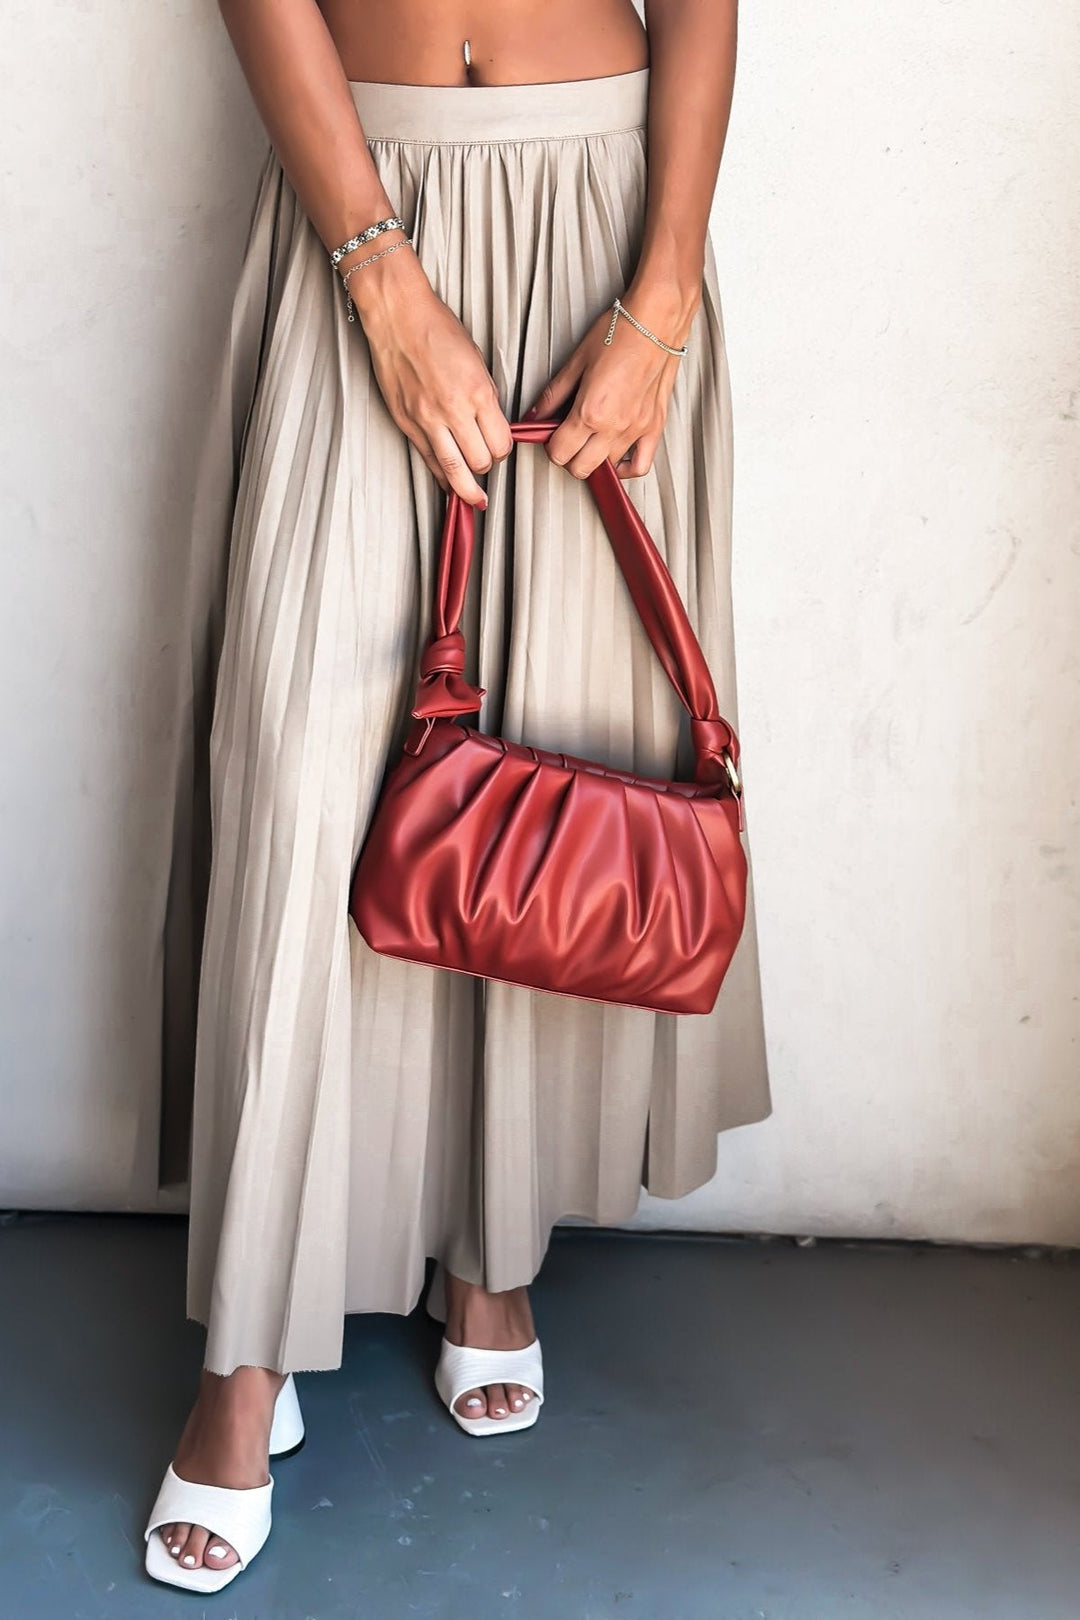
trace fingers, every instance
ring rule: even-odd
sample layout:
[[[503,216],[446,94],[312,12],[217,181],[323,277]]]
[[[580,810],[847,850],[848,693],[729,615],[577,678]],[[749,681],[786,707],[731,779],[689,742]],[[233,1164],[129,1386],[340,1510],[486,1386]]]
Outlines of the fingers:
[[[498,403],[497,396],[493,395],[491,401],[483,404],[477,409],[476,419],[492,460],[504,460],[514,447],[509,422]]]
[[[507,457],[513,445],[509,425],[499,409],[486,411],[484,419],[460,423],[453,429],[443,423],[430,429],[430,436],[414,426],[409,435],[444,492],[453,489],[467,502],[485,510],[488,498],[474,475],[487,473],[495,460]],[[579,479],[587,479],[605,459],[611,459],[620,478],[641,478],[651,470],[663,428],[652,425],[634,435],[624,429],[619,432],[590,427],[573,411],[552,434],[546,450],[551,460]]]
[[[660,437],[659,431],[651,431],[644,434],[629,448],[624,459],[620,459],[616,464],[616,471],[621,478],[634,478],[644,476],[651,469]]]
[[[445,478],[447,484],[468,503],[483,508],[486,504],[486,496],[473,474],[454,432],[444,423],[424,427],[432,452]],[[486,470],[487,455],[486,450],[481,460],[481,470]],[[469,435],[463,430],[459,429],[468,442]]]
[[[444,491],[453,491],[470,504],[482,509],[487,501],[478,479],[511,450],[510,426],[500,406],[496,386],[475,343],[445,304],[433,297],[408,310],[394,332],[369,335],[371,361],[382,396],[398,428],[406,435]]]
[[[506,457],[513,447],[510,426],[494,395],[478,405],[474,416],[460,416],[450,422],[431,419],[410,425],[409,435],[444,490],[454,489],[463,500],[482,509],[487,506],[487,496],[475,477],[489,471],[495,460]]]
[[[565,465],[568,471],[574,476],[580,479],[586,479],[606,459],[615,454],[615,444],[611,436],[594,432]]]
[[[476,418],[462,420],[451,427],[451,433],[471,471],[475,474],[485,474],[490,470],[494,457]]]
[[[586,479],[606,459],[611,459],[624,476],[640,476],[640,472],[631,475],[625,464],[620,465],[620,459],[628,446],[634,447],[635,465],[642,464],[638,453],[643,444],[652,444],[648,463],[640,469],[646,471],[660,436],[659,430],[643,431],[637,436],[628,428],[616,430],[590,425],[574,410],[551,436],[548,445],[549,458],[579,479]]]
[[[604,460],[610,460],[622,477],[641,477],[650,469],[662,434],[666,408],[666,398],[658,405],[654,402],[631,401],[629,407],[617,397],[607,401],[588,396],[587,384],[563,420],[552,433],[547,446],[549,458],[579,479],[588,478]]]
[[[421,455],[429,469],[444,492],[448,492],[450,487],[446,476],[439,462],[425,436],[417,429],[406,430],[408,436]]]
[[[539,419],[546,419],[556,413],[574,393],[588,360],[579,347],[545,386],[527,415]]]
[[[651,438],[655,447],[662,430],[663,412],[656,409],[654,401],[627,394],[626,389],[594,388],[587,381],[580,389],[569,412],[552,433],[547,446],[548,458],[581,480],[587,478],[608,458],[616,465],[628,450]]]

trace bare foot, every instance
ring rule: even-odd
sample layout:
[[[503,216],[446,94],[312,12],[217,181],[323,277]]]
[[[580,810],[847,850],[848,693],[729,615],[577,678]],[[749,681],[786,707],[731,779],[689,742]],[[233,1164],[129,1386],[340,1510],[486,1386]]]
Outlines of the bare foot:
[[[522,1287],[499,1293],[490,1293],[478,1286],[463,1281],[446,1271],[446,1337],[451,1344],[496,1350],[523,1349],[536,1338],[527,1289]],[[455,1404],[455,1411],[467,1418],[491,1417],[499,1420],[521,1411],[535,1398],[533,1391],[516,1384],[494,1384],[464,1392]]]
[[[234,1489],[254,1488],[268,1483],[268,1448],[275,1401],[285,1376],[262,1368],[240,1367],[229,1378],[202,1371],[199,1394],[185,1426],[172,1465],[178,1477],[191,1482]],[[178,1523],[161,1525],[159,1533],[168,1552],[187,1568],[225,1569],[238,1562],[235,1550],[214,1533],[214,1527]]]

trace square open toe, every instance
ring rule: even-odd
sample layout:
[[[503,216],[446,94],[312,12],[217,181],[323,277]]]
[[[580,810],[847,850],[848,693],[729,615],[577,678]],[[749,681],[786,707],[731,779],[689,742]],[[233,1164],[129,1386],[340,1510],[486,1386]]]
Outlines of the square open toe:
[[[240,1574],[245,1566],[239,1561],[226,1568],[217,1569],[206,1566],[186,1568],[168,1552],[159,1530],[155,1529],[146,1542],[145,1570],[155,1580],[207,1596],[221,1590]]]
[[[506,1418],[498,1419],[485,1415],[478,1418],[469,1418],[459,1413],[451,1406],[450,1411],[458,1425],[467,1433],[474,1436],[482,1436],[499,1433],[507,1434],[529,1428],[537,1421],[541,1402],[533,1398],[520,1413],[511,1413]]]
[[[515,1432],[532,1426],[537,1420],[544,1397],[541,1347],[538,1339],[520,1350],[499,1351],[454,1345],[443,1336],[435,1377],[436,1389],[455,1421],[465,1432],[475,1436]],[[456,1402],[470,1390],[483,1388],[495,1384],[514,1384],[530,1390],[533,1396],[520,1413],[511,1413],[502,1419],[488,1416],[469,1418],[455,1410]]]

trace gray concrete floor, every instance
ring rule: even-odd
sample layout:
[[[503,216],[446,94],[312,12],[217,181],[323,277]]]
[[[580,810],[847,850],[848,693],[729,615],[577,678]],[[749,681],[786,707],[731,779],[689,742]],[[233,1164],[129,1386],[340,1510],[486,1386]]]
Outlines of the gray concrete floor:
[[[1076,1620],[1080,1613],[1080,1265],[1074,1256],[1041,1259],[946,1249],[712,1241],[559,1231],[533,1294],[550,1387],[539,1425],[529,1433],[478,1442],[457,1431],[429,1385],[438,1330],[425,1318],[349,1317],[342,1370],[298,1378],[310,1439],[300,1455],[276,1464],[275,1531],[258,1561],[219,1597],[201,1600],[148,1583],[141,1571],[141,1526],[198,1377],[202,1330],[181,1321],[185,1226],[173,1219],[25,1216],[0,1229],[0,1618],[10,1620],[410,1620],[968,1620]]]

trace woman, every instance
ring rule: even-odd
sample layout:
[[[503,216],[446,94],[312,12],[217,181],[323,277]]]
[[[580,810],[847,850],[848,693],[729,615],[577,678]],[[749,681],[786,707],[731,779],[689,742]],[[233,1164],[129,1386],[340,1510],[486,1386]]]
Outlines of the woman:
[[[273,143],[256,205],[207,452],[196,529],[228,571],[209,745],[213,840],[199,998],[188,1311],[209,1329],[202,1385],[147,1531],[150,1572],[203,1591],[225,1584],[261,1546],[269,1527],[268,1460],[303,1434],[289,1373],[339,1366],[345,1312],[414,1309],[432,1257],[447,1319],[437,1387],[461,1427],[480,1434],[531,1424],[543,1398],[540,1355],[527,1295],[557,1218],[628,1219],[642,1189],[679,1197],[714,1173],[716,1133],[769,1112],[752,899],[741,944],[713,1014],[685,1019],[549,996],[391,960],[369,951],[347,917],[349,882],[387,763],[400,748],[431,595],[443,492],[452,489],[481,511],[482,582],[471,609],[489,730],[655,775],[675,775],[681,714],[625,594],[583,478],[609,457],[625,478],[695,621],[727,717],[736,721],[730,590],[730,428],[725,355],[707,226],[733,90],[737,0],[649,0],[646,32],[629,0],[421,4],[419,0],[221,0],[226,24]],[[512,449],[509,424],[527,411],[561,420],[545,449]]]

